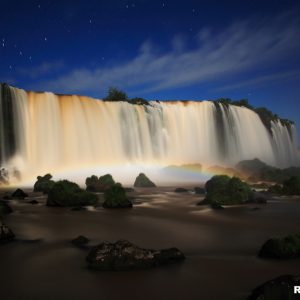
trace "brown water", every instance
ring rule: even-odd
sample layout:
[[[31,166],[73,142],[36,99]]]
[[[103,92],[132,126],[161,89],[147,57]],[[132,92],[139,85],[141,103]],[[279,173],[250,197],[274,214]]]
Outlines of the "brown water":
[[[50,208],[45,206],[44,197],[40,194],[30,194],[42,204],[37,205],[28,204],[24,201],[10,201],[15,213],[6,217],[6,222],[18,237],[17,241],[0,246],[0,293],[4,300],[17,299],[105,299],[216,299],[241,300],[246,298],[252,289],[263,282],[279,275],[300,273],[300,260],[278,261],[258,259],[256,255],[263,242],[271,236],[282,235],[300,231],[300,198],[273,199],[266,205],[261,205],[259,210],[251,210],[256,205],[251,205],[227,208],[223,211],[214,211],[209,208],[195,206],[201,197],[191,194],[178,194],[171,192],[173,188],[140,189],[133,194],[139,204],[128,210],[107,210],[100,208],[90,211],[72,211],[67,208]],[[141,247],[162,248],[175,246],[184,252],[187,258],[183,263],[145,271],[103,272],[96,272],[88,270],[85,262],[86,250],[75,248],[69,241],[79,235],[84,235],[91,239],[91,246],[105,240],[112,241],[127,239]]]

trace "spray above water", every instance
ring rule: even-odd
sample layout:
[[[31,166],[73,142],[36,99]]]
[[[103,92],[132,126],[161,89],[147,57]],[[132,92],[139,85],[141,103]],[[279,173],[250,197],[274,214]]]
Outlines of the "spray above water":
[[[0,153],[1,166],[8,168],[18,167],[24,181],[34,180],[37,175],[47,173],[62,174],[92,170],[119,169],[123,167],[133,170],[135,176],[140,172],[140,168],[159,169],[169,165],[193,164],[233,166],[241,160],[257,158],[273,166],[282,167],[298,165],[299,159],[294,125],[288,128],[279,121],[271,122],[271,131],[266,128],[257,114],[248,108],[229,105],[215,104],[211,101],[165,102],[149,102],[149,105],[135,105],[125,102],[107,102],[86,97],[67,95],[57,95],[50,93],[33,93],[1,84],[0,111]]]

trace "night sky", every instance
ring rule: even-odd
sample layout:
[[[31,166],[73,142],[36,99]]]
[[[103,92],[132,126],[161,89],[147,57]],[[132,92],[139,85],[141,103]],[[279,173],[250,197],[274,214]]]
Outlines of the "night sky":
[[[300,4],[298,0],[268,1],[259,0],[245,1],[198,1],[194,0],[176,1],[167,0],[107,1],[33,1],[1,0],[0,19],[0,81],[25,89],[87,95],[99,98],[104,97],[109,86],[114,86],[126,91],[130,97],[143,97],[147,99],[213,99],[221,97],[229,97],[235,99],[248,98],[254,106],[266,106],[282,116],[300,122]]]

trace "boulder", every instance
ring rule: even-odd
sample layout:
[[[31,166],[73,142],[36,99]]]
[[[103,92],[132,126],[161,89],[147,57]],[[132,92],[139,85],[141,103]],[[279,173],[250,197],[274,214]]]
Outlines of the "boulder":
[[[38,175],[37,180],[34,185],[34,191],[37,192],[43,192],[44,194],[48,194],[50,190],[53,186],[55,182],[52,179],[51,181],[52,176],[51,174],[47,174],[43,176],[39,176]]]
[[[160,250],[146,249],[141,248],[125,240],[120,240],[114,243],[105,242],[91,249],[86,259],[90,268],[103,271],[110,270],[118,271],[123,270],[143,269],[147,269],[177,262],[184,260],[185,258],[184,254],[176,248],[172,248]]]
[[[140,173],[135,180],[134,185],[134,187],[156,187],[156,186],[144,173]]]
[[[86,186],[86,190],[90,192],[104,192],[113,186],[115,183],[114,179],[113,179],[112,175],[108,174],[104,174],[106,175],[101,176],[98,178],[97,176],[93,175],[90,177],[86,178],[86,182],[85,180]]]
[[[116,183],[109,189],[105,191],[104,196],[105,200],[103,204],[104,209],[105,208],[132,208],[132,204],[130,200],[127,197],[125,189],[124,189],[120,183]]]
[[[300,234],[295,234],[280,238],[272,238],[266,241],[261,248],[258,255],[262,258],[285,259],[290,259],[300,257]]]
[[[188,192],[188,190],[184,188],[178,187],[180,188],[176,188],[174,191],[174,192],[179,193],[184,193]]]
[[[51,189],[49,190],[47,202],[47,206],[56,206],[67,207],[72,206],[76,207],[80,206],[95,205],[98,199],[96,195],[83,190],[75,183],[71,182],[67,180],[60,180],[62,181],[55,182]]]
[[[84,236],[81,235],[71,241],[72,244],[78,247],[82,247],[86,245],[88,242],[89,244],[89,239]]]
[[[28,195],[28,194],[23,191],[24,190],[18,189],[16,190],[11,194],[12,198],[23,199],[29,196]]]
[[[295,300],[299,299],[299,293],[298,295],[294,293],[294,286],[300,286],[300,276],[284,275],[266,282],[254,289],[251,294],[246,300]]]
[[[249,185],[238,178],[234,177],[230,178],[229,176],[225,175],[214,175],[210,180],[206,182],[205,187],[207,193],[206,194],[205,202],[209,204],[214,203],[212,202],[218,203],[221,205],[231,205],[247,203],[247,202],[252,201],[253,197],[253,193]]]
[[[15,236],[11,229],[6,225],[0,221],[0,244],[3,243],[5,243],[11,241],[15,238]]]

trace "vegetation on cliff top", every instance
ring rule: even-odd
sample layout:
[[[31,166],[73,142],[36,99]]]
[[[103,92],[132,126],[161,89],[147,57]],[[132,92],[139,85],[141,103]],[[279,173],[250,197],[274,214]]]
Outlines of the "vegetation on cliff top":
[[[280,121],[282,125],[287,126],[289,129],[294,123],[294,122],[290,120],[281,118],[276,114],[264,107],[260,107],[256,108],[249,103],[248,99],[243,99],[235,101],[229,98],[220,98],[216,100],[215,101],[216,104],[231,105],[242,107],[245,107],[257,113],[264,124],[269,131],[271,131],[271,122],[278,121]]]

